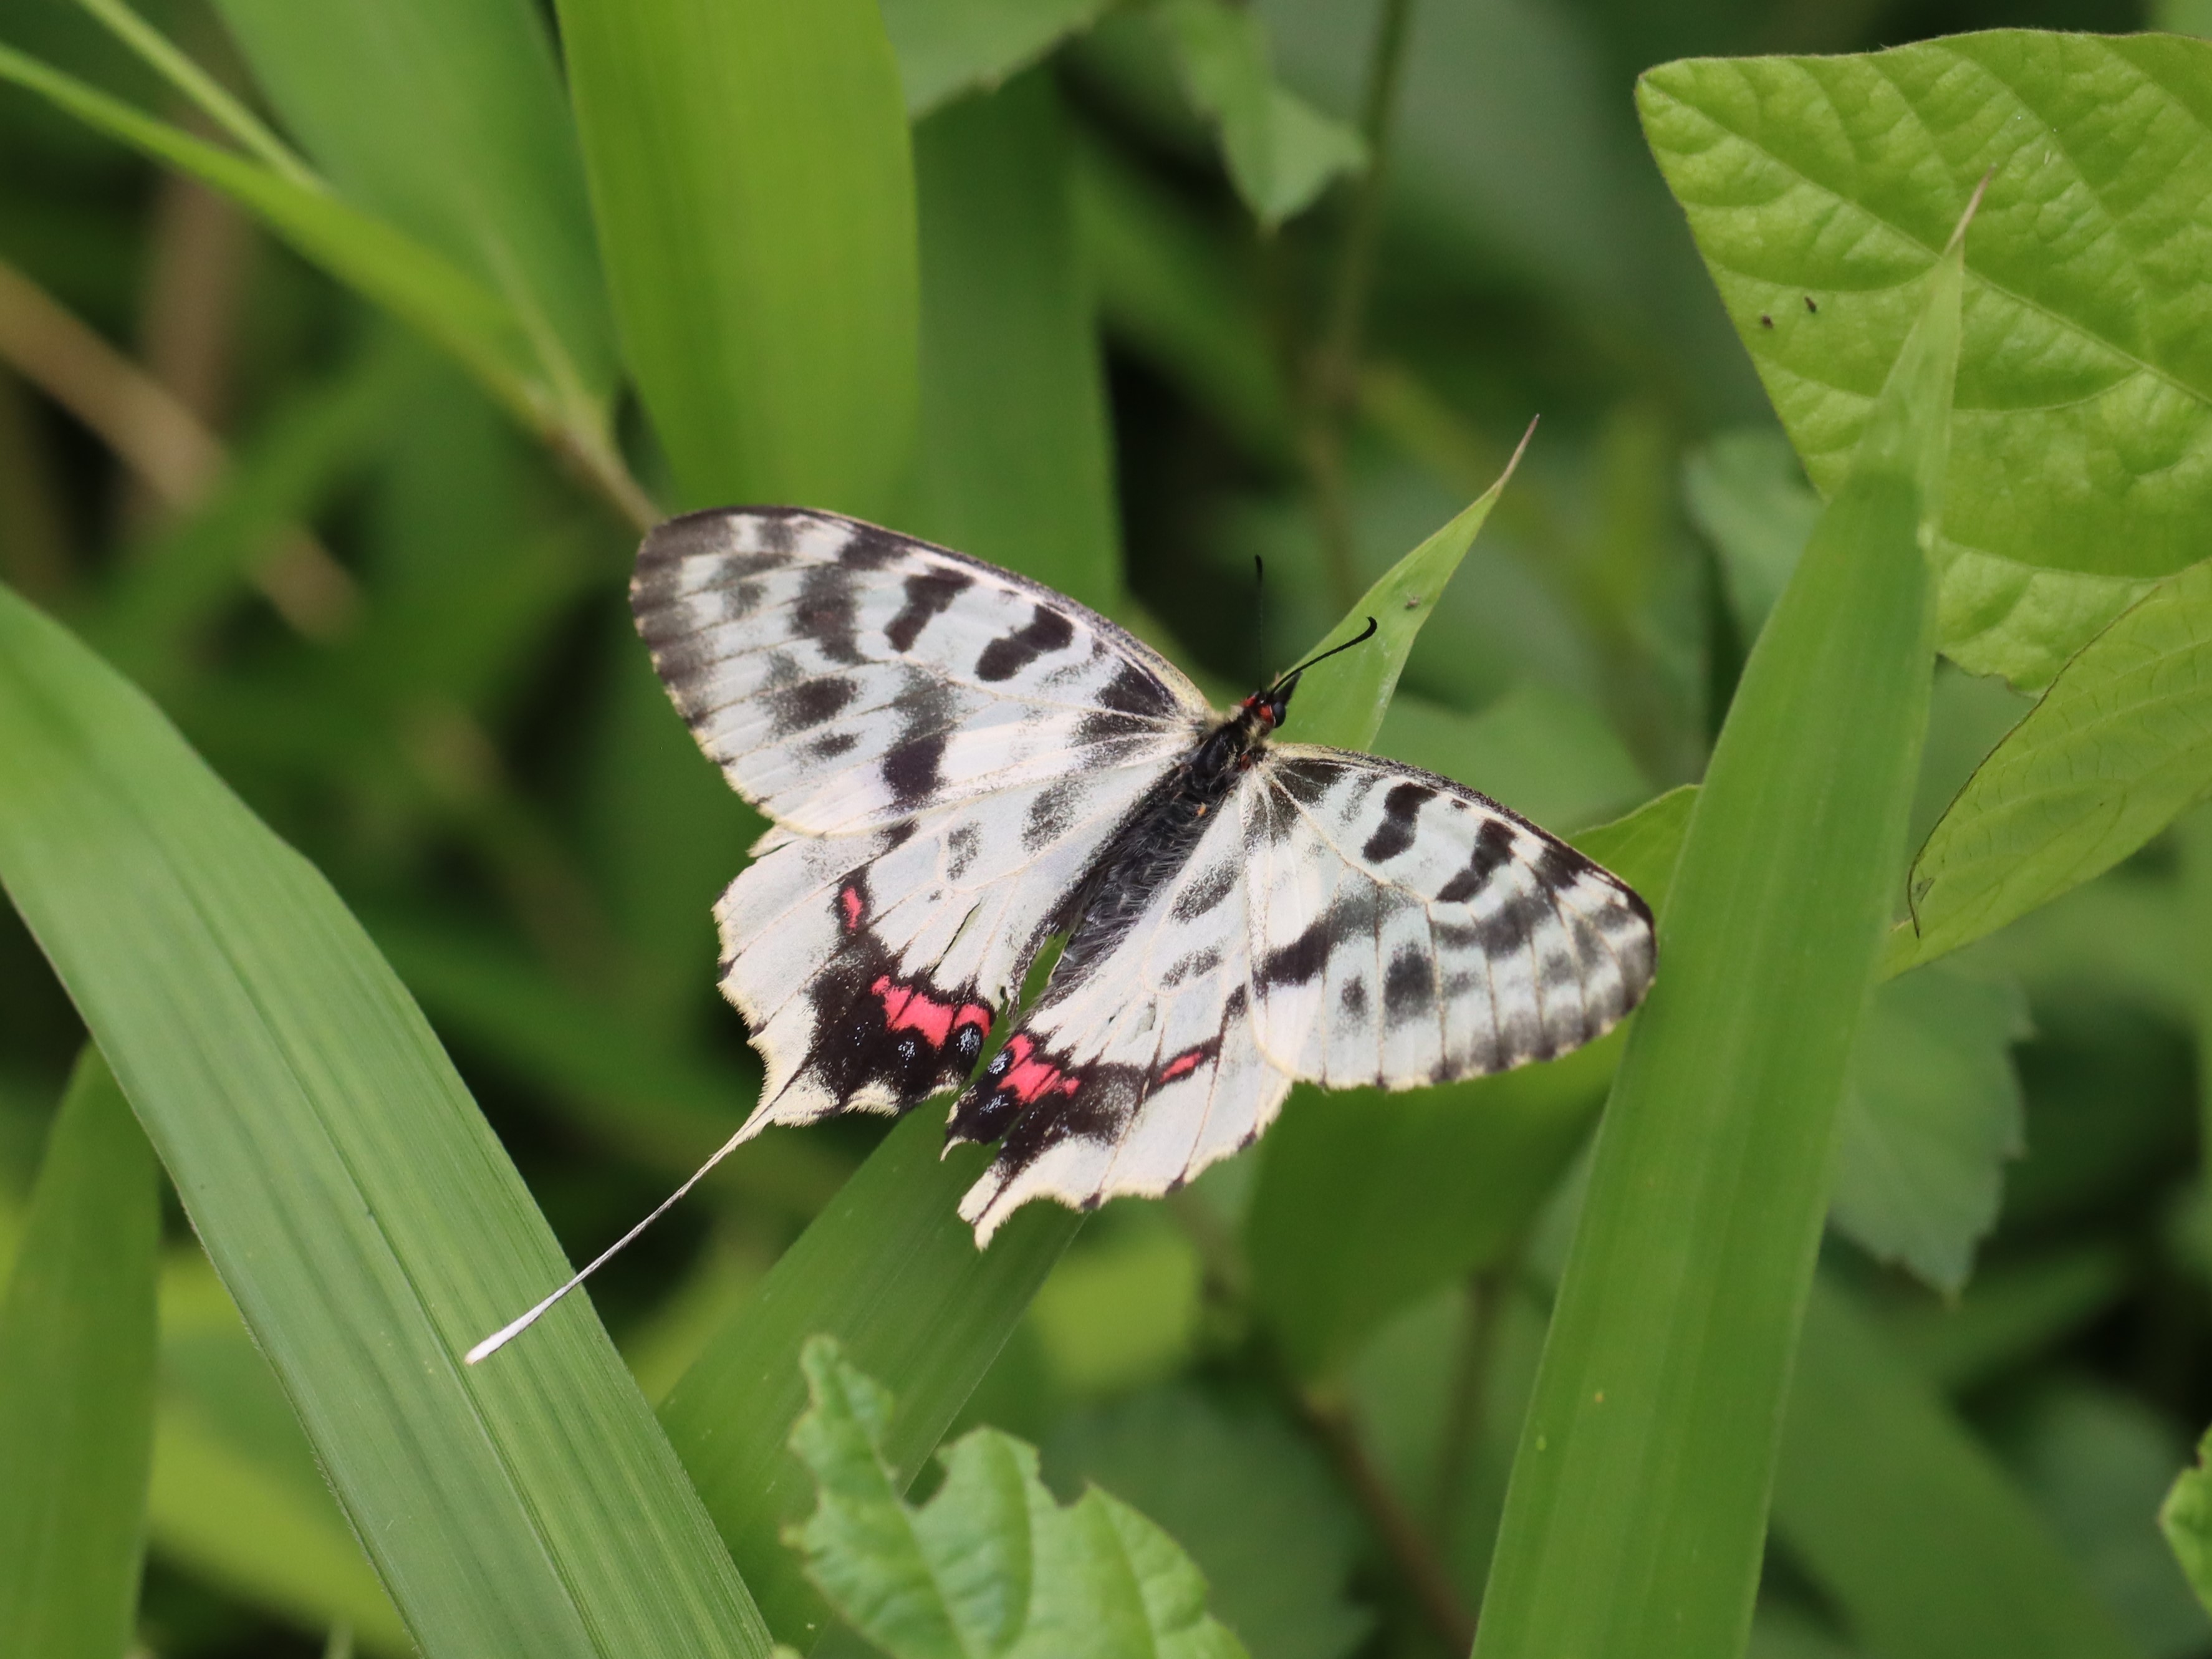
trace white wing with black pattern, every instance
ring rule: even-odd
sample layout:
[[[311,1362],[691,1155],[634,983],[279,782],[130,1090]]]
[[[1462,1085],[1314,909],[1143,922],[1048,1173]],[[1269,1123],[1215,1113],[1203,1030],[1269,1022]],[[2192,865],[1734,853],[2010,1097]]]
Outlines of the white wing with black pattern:
[[[1619,879],[1509,810],[1447,780],[1361,754],[1285,744],[1263,750],[1168,880],[1148,893],[1133,921],[1075,936],[1046,991],[955,1111],[955,1131],[975,1139],[1005,1136],[998,1158],[961,1207],[983,1239],[1020,1203],[1044,1195],[1084,1208],[1120,1194],[1161,1194],[1249,1141],[1272,1121],[1293,1080],[1401,1089],[1492,1073],[1564,1053],[1607,1031],[1638,1002],[1653,975],[1654,948],[1649,909]]]
[[[632,593],[639,626],[677,708],[733,786],[778,823],[719,904],[724,992],[746,1017],[768,1073],[760,1104],[743,1132],[850,1110],[897,1112],[968,1077],[994,1016],[1108,840],[1212,719],[1198,690],[1165,659],[1111,623],[1049,589],[956,553],[835,515],[782,508],[697,513],[655,528],[641,549]]]

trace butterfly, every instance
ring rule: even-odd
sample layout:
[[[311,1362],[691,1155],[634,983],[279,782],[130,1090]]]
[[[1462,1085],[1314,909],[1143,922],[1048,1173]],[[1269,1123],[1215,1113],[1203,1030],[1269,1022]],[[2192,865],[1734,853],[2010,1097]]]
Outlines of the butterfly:
[[[1220,714],[1167,659],[1104,617],[1036,581],[964,555],[828,512],[769,507],[706,511],[665,521],[645,538],[630,589],[636,624],[672,700],[706,754],[773,824],[717,905],[722,992],[746,1019],[766,1073],[757,1107],[716,1158],[771,1125],[806,1125],[843,1112],[897,1114],[957,1086],[947,1139],[999,1144],[995,1158],[958,1206],[981,1248],[1016,1207],[1042,1197],[1086,1210],[1116,1194],[1161,1195],[1256,1139],[1296,1081],[1401,1089],[1461,1079],[1559,1055],[1606,1032],[1639,1002],[1655,971],[1650,911],[1621,880],[1499,804],[1443,777],[1362,753],[1276,741],[1307,663]],[[994,1028],[1050,939],[1065,943],[1042,988],[980,1069]],[[559,1297],[559,1292],[471,1355],[480,1358]]]

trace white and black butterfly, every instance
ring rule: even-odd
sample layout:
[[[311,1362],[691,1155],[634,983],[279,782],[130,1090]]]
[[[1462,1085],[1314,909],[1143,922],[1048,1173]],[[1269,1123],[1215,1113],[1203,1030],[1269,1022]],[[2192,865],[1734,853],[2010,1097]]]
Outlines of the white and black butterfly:
[[[671,696],[706,753],[775,823],[718,904],[723,992],[745,1017],[766,1069],[759,1104],[732,1139],[847,1111],[896,1114],[962,1083],[950,1139],[1000,1142],[996,1159],[959,1206],[981,1245],[1020,1204],[1043,1196],[1085,1209],[1117,1194],[1163,1194],[1258,1136],[1295,1080],[1398,1089],[1462,1079],[1558,1055],[1606,1032],[1640,1000],[1654,970],[1650,912],[1627,885],[1532,823],[1448,779],[1358,753],[1274,742],[1301,670],[1219,714],[1170,662],[1115,624],[1048,587],[978,560],[830,513],[763,507],[702,512],[664,522],[645,538],[631,588],[637,625]],[[1048,939],[1067,938],[1047,984],[978,1075],[989,1031]]]

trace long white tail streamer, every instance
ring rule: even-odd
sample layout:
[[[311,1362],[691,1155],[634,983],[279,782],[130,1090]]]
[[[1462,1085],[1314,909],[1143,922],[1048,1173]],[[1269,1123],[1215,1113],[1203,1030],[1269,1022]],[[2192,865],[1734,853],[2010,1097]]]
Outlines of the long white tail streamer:
[[[650,1212],[570,1279],[521,1316],[476,1345],[465,1354],[465,1362],[472,1366],[495,1352],[527,1328],[639,1236],[658,1218],[678,1202],[744,1139],[747,1132],[742,1129],[720,1147],[705,1163]]]

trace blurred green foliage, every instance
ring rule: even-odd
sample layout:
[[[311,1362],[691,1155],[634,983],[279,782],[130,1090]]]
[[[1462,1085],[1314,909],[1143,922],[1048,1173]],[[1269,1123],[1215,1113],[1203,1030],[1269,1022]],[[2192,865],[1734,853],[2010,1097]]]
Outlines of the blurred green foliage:
[[[85,1033],[54,964],[88,1007],[185,981],[166,1042],[244,999],[282,1023],[317,983],[354,988],[331,1040],[361,1062],[273,1104],[271,1054],[216,1043],[203,1069],[101,1031],[223,1275],[173,1213],[160,1286],[139,1641],[176,1659],[409,1650],[535,1629],[535,1652],[637,1641],[786,1639],[821,1615],[781,1539],[813,1487],[786,1451],[805,1340],[832,1330],[900,1402],[877,1443],[890,1468],[920,1475],[949,1425],[1018,1433],[1064,1499],[1087,1479],[1170,1533],[1211,1583],[1206,1602],[1259,1659],[1462,1651],[1492,1559],[1587,1163],[1581,1157],[1624,1044],[1445,1090],[1295,1097],[1249,1153],[1165,1204],[1028,1215],[988,1257],[945,1224],[970,1165],[936,1161],[935,1123],[773,1133],[594,1285],[593,1301],[684,1462],[681,1471],[579,1308],[534,1381],[444,1376],[435,1358],[535,1294],[554,1255],[468,1098],[481,1105],[568,1258],[615,1237],[725,1137],[759,1073],[714,995],[710,906],[762,824],[698,757],[630,635],[623,591],[635,529],[657,507],[785,496],[869,514],[1054,582],[1172,650],[1210,689],[1234,691],[1320,637],[1417,544],[1496,481],[1532,415],[1544,418],[1456,577],[1431,593],[1375,746],[1455,776],[1577,838],[1662,903],[1747,658],[1926,297],[1925,276],[1990,145],[2011,144],[1969,246],[1939,574],[1938,668],[1876,994],[1847,1069],[1833,1200],[1793,1381],[1768,1388],[1775,1469],[1752,1652],[1773,1656],[2212,1651],[2156,1519],[2165,1486],[2212,1415],[2212,1218],[2197,1058],[2212,1039],[2212,832],[2202,794],[2208,48],[2181,40],[1981,36],[1864,53],[1968,27],[2136,29],[2150,19],[2107,0],[17,0],[0,19],[0,578],[142,688],[191,750],[10,598],[0,673],[85,697],[81,726],[0,718],[0,779],[135,805],[155,873],[70,913],[100,918],[108,949],[50,963],[0,909],[0,1255],[131,1273],[130,1234],[59,1240],[55,1193],[114,1182],[125,1223],[129,1138],[88,1172],[88,1084],[55,1114]],[[384,1455],[403,1443],[541,1530],[500,1619],[436,1626],[518,1542],[458,1504],[415,1525]],[[319,1336],[286,1324],[318,1271],[287,1255],[331,1218],[395,1298]],[[279,896],[234,987],[237,942],[181,957],[156,926],[246,870]],[[21,1330],[45,1311],[12,1291],[0,1323],[0,1394],[133,1340],[122,1302],[72,1334],[82,1352]],[[123,1486],[146,1405],[108,1366],[101,1497]],[[375,1395],[346,1334],[400,1330],[419,1364]],[[204,1138],[239,1119],[289,1126],[304,1161],[279,1166]],[[601,1553],[562,1506],[614,1468],[597,1518],[653,1517]],[[380,951],[447,1049],[465,1088],[389,1003]],[[350,1133],[440,1149],[438,1169],[379,1163]],[[2203,1583],[2201,1486],[2166,1510]],[[122,1533],[88,1522],[82,1572],[124,1571]],[[109,844],[9,842],[54,867]],[[423,1084],[381,1117],[360,1104],[403,1074]],[[253,817],[329,878],[302,881]]]

